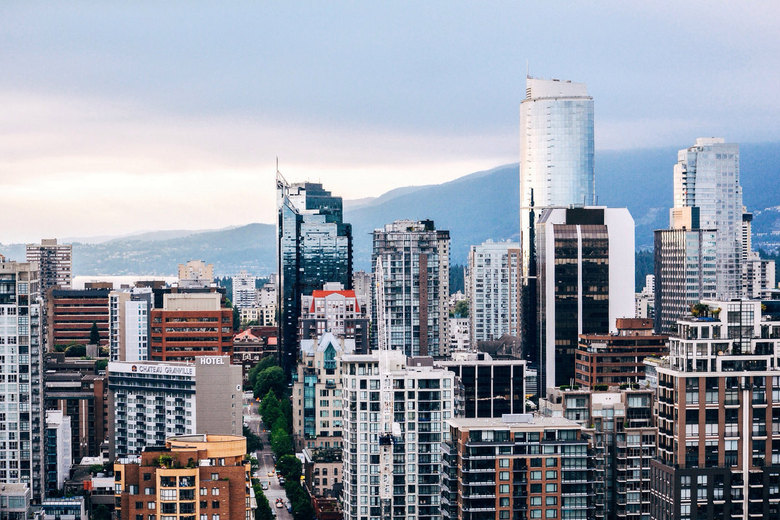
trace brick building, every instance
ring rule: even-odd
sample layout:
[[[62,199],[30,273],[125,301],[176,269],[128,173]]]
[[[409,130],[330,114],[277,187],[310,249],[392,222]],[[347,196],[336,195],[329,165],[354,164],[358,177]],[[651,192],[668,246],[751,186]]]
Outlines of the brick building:
[[[252,504],[250,496],[250,465],[246,458],[246,438],[238,436],[196,434],[167,438],[165,446],[147,447],[136,460],[122,459],[114,464],[115,482],[115,517],[119,520],[146,520],[152,518],[159,518],[223,520],[248,520],[253,517]]]
[[[55,346],[75,344],[86,345],[90,342],[90,333],[94,322],[97,326],[100,336],[100,346],[108,346],[109,334],[109,289],[97,288],[78,290],[51,289],[46,299],[47,311],[47,346],[51,351]]]
[[[158,361],[180,361],[193,360],[195,356],[206,355],[214,356],[231,354],[233,342],[232,325],[233,318],[232,309],[221,306],[222,296],[219,292],[187,292],[163,294],[163,307],[150,310],[151,324],[150,359]]]

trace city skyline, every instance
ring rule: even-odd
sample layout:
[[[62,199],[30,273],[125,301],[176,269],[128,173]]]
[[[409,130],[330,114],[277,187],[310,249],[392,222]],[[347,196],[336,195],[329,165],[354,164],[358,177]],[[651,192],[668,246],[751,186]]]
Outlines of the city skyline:
[[[517,160],[517,117],[527,71],[539,78],[563,77],[586,83],[596,102],[596,150],[682,145],[702,135],[725,135],[731,143],[780,140],[779,106],[768,87],[777,83],[777,42],[771,10],[728,7],[675,6],[674,14],[662,6],[623,7],[614,3],[596,11],[584,3],[526,9],[504,3],[491,7],[431,4],[419,10],[370,5],[345,7],[249,6],[227,13],[203,4],[192,5],[183,16],[175,6],[138,8],[129,13],[120,8],[76,5],[56,9],[12,3],[2,7],[9,24],[2,34],[10,50],[0,60],[6,74],[0,81],[0,98],[8,108],[0,120],[0,128],[10,136],[0,146],[0,203],[14,213],[33,200],[48,210],[25,220],[3,241],[35,241],[43,235],[113,235],[154,228],[163,216],[168,228],[199,229],[273,220],[273,163],[278,155],[286,177],[323,182],[347,200],[376,195],[398,186],[436,183]],[[237,184],[258,195],[260,204],[243,207],[228,215],[206,206],[212,198],[228,198]],[[597,26],[612,26],[608,34],[591,30]],[[543,22],[555,18],[555,31]]]

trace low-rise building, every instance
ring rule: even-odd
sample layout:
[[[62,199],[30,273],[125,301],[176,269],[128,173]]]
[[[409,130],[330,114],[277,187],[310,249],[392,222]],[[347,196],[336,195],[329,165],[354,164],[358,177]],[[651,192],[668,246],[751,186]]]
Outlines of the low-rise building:
[[[77,497],[59,498],[52,498],[44,499],[41,505],[42,520],[82,520],[87,518],[85,500],[83,496],[75,496]]]
[[[303,456],[303,474],[306,487],[310,494],[315,497],[338,498],[342,487],[343,470],[342,451],[340,447],[331,447],[329,448],[304,448],[302,452]]]
[[[644,357],[660,357],[666,355],[668,336],[663,334],[654,334],[653,329],[653,320],[648,318],[617,318],[616,323],[616,332],[604,334],[580,334],[575,359],[575,384],[591,387],[597,385],[614,385],[637,382],[644,378]]]
[[[244,383],[248,383],[248,373],[260,360],[267,356],[272,356],[278,359],[279,353],[278,348],[277,337],[278,329],[275,327],[251,327],[233,336],[233,344],[232,363],[235,365],[241,365],[243,374]]]
[[[0,517],[4,520],[27,520],[31,515],[31,492],[27,484],[15,483],[0,483]]]
[[[169,437],[164,445],[147,447],[139,456],[132,459],[121,459],[114,464],[116,488],[116,517],[120,520],[137,520],[140,516],[145,519],[152,515],[162,520],[169,518],[179,520],[205,518],[212,520],[249,520],[253,517],[250,480],[251,468],[246,456],[246,439],[241,436],[202,434]]]
[[[321,290],[316,290],[309,296],[305,295],[301,296],[301,307],[299,339],[317,341],[320,336],[326,333],[331,333],[338,337],[342,337],[350,343],[354,345],[352,350],[356,353],[369,353],[369,319],[364,309],[359,303],[353,290],[344,290],[342,285],[338,283],[326,283]]]

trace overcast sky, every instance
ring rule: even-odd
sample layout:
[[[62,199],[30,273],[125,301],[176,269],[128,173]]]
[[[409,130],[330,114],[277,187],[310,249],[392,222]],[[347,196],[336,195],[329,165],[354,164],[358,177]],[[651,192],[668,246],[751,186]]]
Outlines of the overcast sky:
[[[0,2],[0,242],[33,241],[42,237],[104,235],[156,229],[199,229],[273,221],[275,157],[288,181],[319,180],[346,199],[375,196],[400,185],[437,183],[518,159],[518,108],[524,94],[527,65],[532,76],[584,81],[595,100],[597,150],[689,145],[700,135],[721,135],[736,143],[780,140],[780,8],[774,2],[370,2],[48,2]]]

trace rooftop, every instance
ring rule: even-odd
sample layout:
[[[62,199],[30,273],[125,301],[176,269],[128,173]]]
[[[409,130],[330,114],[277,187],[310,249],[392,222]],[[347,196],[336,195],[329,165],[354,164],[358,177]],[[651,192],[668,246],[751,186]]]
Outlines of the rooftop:
[[[448,421],[449,424],[460,429],[496,429],[531,430],[535,431],[540,429],[549,428],[570,428],[579,429],[582,427],[575,422],[561,417],[552,417],[530,414],[506,414],[499,418],[462,418],[452,419]]]

